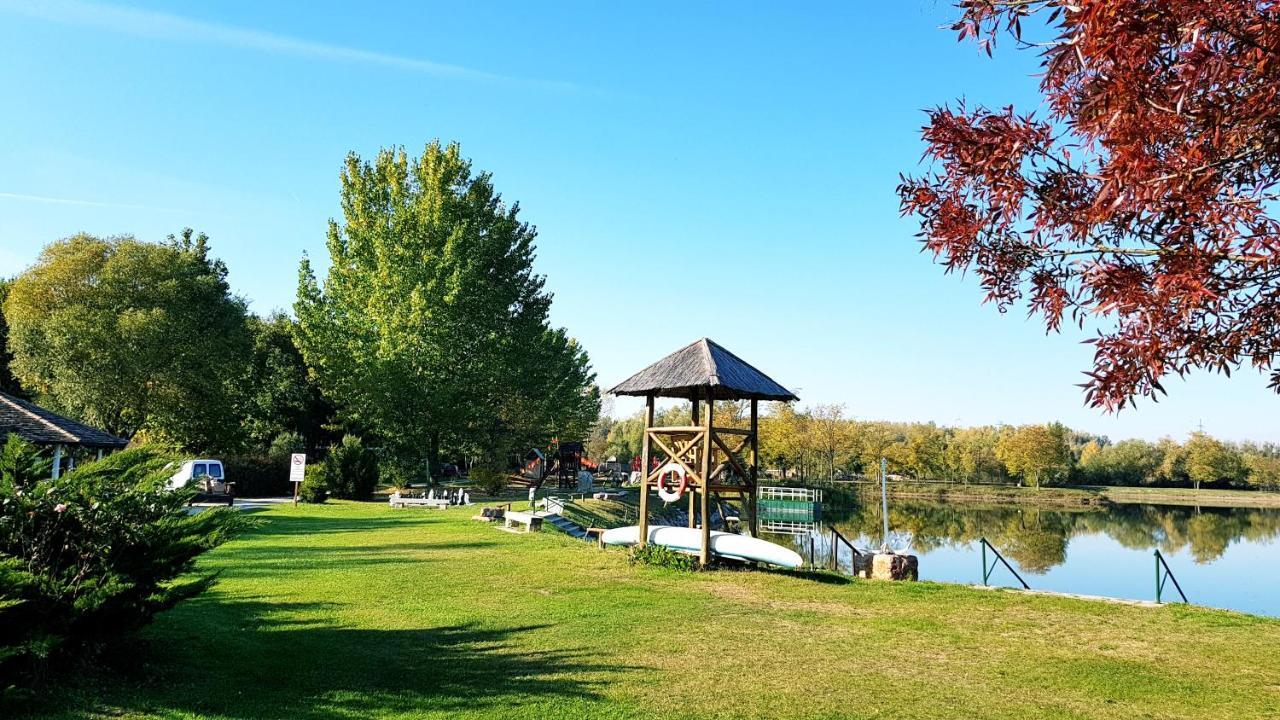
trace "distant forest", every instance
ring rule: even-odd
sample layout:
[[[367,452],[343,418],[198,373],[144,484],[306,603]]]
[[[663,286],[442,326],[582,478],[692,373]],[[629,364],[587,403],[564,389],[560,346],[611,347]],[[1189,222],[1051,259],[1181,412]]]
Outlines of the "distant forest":
[[[791,479],[820,480],[877,476],[881,457],[887,459],[889,473],[909,478],[967,483],[1042,485],[1090,485],[1280,489],[1280,443],[1226,442],[1199,431],[1182,440],[1167,438],[1154,442],[1137,439],[1112,440],[1108,437],[1077,431],[1059,423],[1012,426],[943,427],[933,423],[907,423],[853,420],[841,405],[818,405],[806,408],[777,403],[769,405],[760,422],[762,468]],[[621,420],[604,416],[594,429],[588,445],[589,455],[602,459],[613,457],[624,462],[639,454],[643,423],[639,414]],[[746,409],[743,403],[718,403],[716,411],[717,425],[744,426]],[[687,407],[660,410],[655,423],[666,425],[687,424],[690,420]]]

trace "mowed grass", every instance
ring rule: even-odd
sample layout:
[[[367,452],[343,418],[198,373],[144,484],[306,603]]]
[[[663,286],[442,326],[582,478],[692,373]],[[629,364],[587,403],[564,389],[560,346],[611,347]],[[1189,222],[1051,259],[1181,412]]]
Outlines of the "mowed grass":
[[[381,504],[330,503],[322,506],[278,507],[259,513],[261,528],[207,556],[201,566],[222,572],[217,588],[160,616],[126,652],[101,670],[57,683],[43,701],[50,716],[308,719],[408,717],[631,718],[1258,718],[1280,716],[1280,621],[1176,605],[1148,608],[931,584],[896,584],[752,571],[685,574],[629,564],[622,551],[602,551],[549,530],[537,535],[514,535],[468,519],[475,510],[391,510]]]

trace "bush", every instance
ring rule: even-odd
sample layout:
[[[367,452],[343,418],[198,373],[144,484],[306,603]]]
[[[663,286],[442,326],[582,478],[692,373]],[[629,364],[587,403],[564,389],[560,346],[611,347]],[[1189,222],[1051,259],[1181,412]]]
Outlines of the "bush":
[[[267,457],[273,461],[288,463],[293,453],[305,452],[305,442],[302,436],[295,432],[287,431],[279,434],[272,440],[267,451]]]
[[[384,484],[399,488],[405,488],[412,484],[429,483],[431,479],[427,471],[427,464],[421,460],[394,456],[385,459],[380,463],[379,470],[380,476]]]
[[[235,484],[235,492],[238,497],[275,497],[292,494],[293,490],[288,478],[289,470],[289,458],[287,454],[281,459],[264,456],[231,456],[223,460],[227,478]]]
[[[630,550],[629,559],[632,564],[637,563],[661,567],[686,572],[699,571],[701,567],[696,556],[674,550],[665,546],[650,543],[643,546],[635,546]]]
[[[172,470],[173,457],[152,448],[135,448],[83,465],[54,481],[47,476],[48,464],[38,460],[36,448],[11,435],[0,454],[0,676],[24,684],[37,680],[47,666],[93,651],[149,621],[156,613],[204,590],[212,584],[212,574],[176,581],[192,570],[197,556],[231,538],[250,523],[246,515],[231,509],[209,509],[193,516],[186,511],[191,492],[164,490],[164,485]]]
[[[507,474],[502,470],[484,466],[477,466],[472,468],[469,474],[473,485],[478,489],[488,495],[495,496],[502,494],[506,490],[508,483]]]
[[[325,488],[336,497],[345,499],[370,500],[379,481],[377,453],[365,446],[359,437],[347,434],[339,445],[333,446],[323,464],[324,482]]]
[[[327,485],[328,478],[323,465],[309,465],[306,469],[303,482],[298,490],[298,497],[301,502],[314,504],[325,503],[329,496],[329,489]]]

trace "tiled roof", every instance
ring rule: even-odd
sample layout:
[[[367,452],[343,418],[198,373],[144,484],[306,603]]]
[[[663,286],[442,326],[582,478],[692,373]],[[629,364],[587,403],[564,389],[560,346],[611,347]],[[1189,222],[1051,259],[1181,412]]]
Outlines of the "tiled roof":
[[[15,433],[32,443],[75,445],[93,448],[123,448],[129,441],[104,431],[54,413],[35,404],[0,392],[0,436]]]
[[[798,399],[795,395],[743,360],[718,344],[705,337],[656,362],[610,390],[611,394],[687,398],[702,397],[704,389],[711,388],[716,399],[726,400],[749,399],[790,401]]]

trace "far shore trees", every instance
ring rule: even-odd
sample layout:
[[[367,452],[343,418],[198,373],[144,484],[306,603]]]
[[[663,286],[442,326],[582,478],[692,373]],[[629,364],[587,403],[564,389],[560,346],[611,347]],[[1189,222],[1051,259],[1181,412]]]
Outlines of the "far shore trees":
[[[1070,468],[1071,459],[1070,448],[1067,442],[1065,428],[1057,425],[1029,425],[1017,429],[1002,436],[997,446],[997,455],[1005,464],[1009,472],[1036,487],[1040,487],[1047,479],[1063,473]]]
[[[157,245],[128,237],[100,238],[82,234],[48,245],[34,265],[15,279],[4,305],[13,372],[24,389],[51,407],[128,438],[141,431],[188,448],[208,451],[237,445],[240,427],[230,390],[249,350],[245,302],[229,291],[224,263],[210,257],[207,236],[188,230]]]
[[[930,110],[923,134],[929,167],[921,176],[904,177],[898,189],[902,213],[919,217],[923,246],[950,272],[971,274],[1001,311],[1024,299],[1052,332],[1065,323],[1096,325],[1094,362],[1085,385],[1088,403],[1111,410],[1164,391],[1162,380],[1200,369],[1226,373],[1247,366],[1269,375],[1271,388],[1280,389],[1280,203],[1280,4],[1250,0],[1090,1],[1042,0],[953,0],[961,15],[951,29],[990,52],[999,37],[1011,36],[1013,47],[1042,52],[1043,117],[959,103]]]
[[[1238,453],[1220,441],[1203,433],[1194,433],[1186,445],[1186,471],[1196,490],[1200,489],[1201,484],[1235,480],[1242,477],[1244,473],[1244,464]]]
[[[327,245],[331,263],[322,284],[306,259],[301,263],[297,310],[299,347],[322,389],[348,424],[367,430],[402,457],[427,460],[434,471],[445,448],[494,461],[522,446],[560,438],[585,440],[601,402],[585,351],[563,331],[548,325],[550,298],[533,268],[535,229],[518,218],[519,205],[504,203],[487,173],[474,173],[457,145],[432,142],[414,159],[400,149],[380,151],[371,162],[349,154],[341,174],[341,220],[330,221]]]

